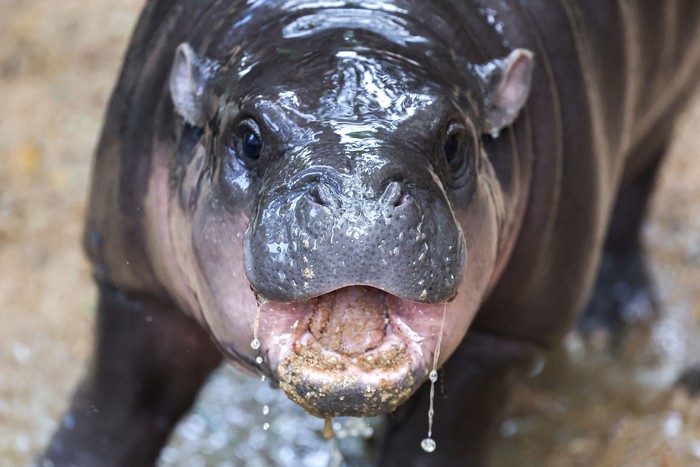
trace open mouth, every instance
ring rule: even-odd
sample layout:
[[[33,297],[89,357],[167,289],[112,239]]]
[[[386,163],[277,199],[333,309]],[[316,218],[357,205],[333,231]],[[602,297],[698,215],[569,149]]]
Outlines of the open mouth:
[[[423,304],[403,299],[375,288],[364,286],[351,286],[334,291],[307,301],[288,304],[271,302],[261,305],[260,336],[263,354],[285,393],[310,413],[320,417],[351,416],[371,416],[390,412],[407,400],[427,376],[440,323],[444,315],[444,305]]]

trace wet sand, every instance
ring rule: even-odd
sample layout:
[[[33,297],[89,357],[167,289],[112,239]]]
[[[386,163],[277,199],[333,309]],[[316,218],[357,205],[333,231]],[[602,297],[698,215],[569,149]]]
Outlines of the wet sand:
[[[116,77],[125,44],[142,1],[0,0],[0,160],[0,370],[0,466],[26,465],[47,440],[85,366],[90,347],[95,300],[89,269],[79,245],[91,157],[108,95]],[[683,368],[700,361],[700,123],[700,99],[696,99],[681,124],[662,175],[649,222],[645,227],[645,238],[663,310],[658,318],[635,324],[615,357],[573,334],[549,357],[543,373],[519,386],[497,448],[494,465],[532,466],[649,465],[683,466],[700,465],[700,402],[670,387]],[[224,369],[212,380],[194,411],[179,427],[161,461],[161,465],[327,465],[332,456],[330,445],[322,438],[323,421],[308,416],[263,383]],[[363,423],[347,428],[363,431]]]

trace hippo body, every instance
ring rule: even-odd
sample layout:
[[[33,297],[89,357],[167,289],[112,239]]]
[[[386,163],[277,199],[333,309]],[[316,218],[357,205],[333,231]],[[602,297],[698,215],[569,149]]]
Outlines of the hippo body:
[[[657,166],[670,139],[674,119],[688,99],[700,70],[700,2],[679,0],[673,2],[404,0],[363,2],[151,0],[140,17],[110,104],[96,155],[85,239],[100,293],[95,357],[64,422],[43,457],[57,465],[146,465],[153,463],[177,419],[188,409],[202,383],[223,357],[248,373],[265,375],[308,411],[320,417],[393,413],[380,446],[379,465],[480,465],[487,461],[487,448],[514,377],[528,373],[543,351],[561,338],[584,308],[603,256],[613,264],[612,280],[598,280],[596,295],[631,273],[623,265],[637,264],[633,276],[640,277],[638,230]],[[432,435],[439,447],[433,454],[421,451],[430,403],[428,374],[442,367]]]

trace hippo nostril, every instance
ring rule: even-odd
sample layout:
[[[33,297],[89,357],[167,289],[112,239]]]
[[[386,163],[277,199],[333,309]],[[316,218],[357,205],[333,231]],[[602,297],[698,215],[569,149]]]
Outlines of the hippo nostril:
[[[319,205],[324,206],[327,204],[322,200],[317,188],[313,187],[315,188],[313,188],[307,192],[307,195],[311,202],[312,202]]]
[[[409,194],[403,192],[401,184],[399,182],[393,181],[387,185],[386,189],[379,199],[380,204],[393,207],[399,207],[412,201],[413,197]]]
[[[413,196],[407,193],[403,193],[395,203],[394,205],[395,207],[399,207],[403,205],[408,204],[414,200]]]
[[[339,207],[339,202],[338,198],[334,194],[330,187],[322,183],[320,183],[312,187],[307,193],[308,198],[309,196],[310,201],[318,205],[323,206],[335,208]]]

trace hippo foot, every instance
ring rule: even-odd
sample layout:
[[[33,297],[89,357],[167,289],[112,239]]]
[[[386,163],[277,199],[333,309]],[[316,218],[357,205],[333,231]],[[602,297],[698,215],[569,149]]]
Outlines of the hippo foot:
[[[631,325],[648,322],[657,314],[658,304],[640,249],[636,247],[623,253],[605,252],[601,264],[593,293],[587,306],[578,323],[578,329],[591,344],[604,348],[616,348],[625,330]]]

